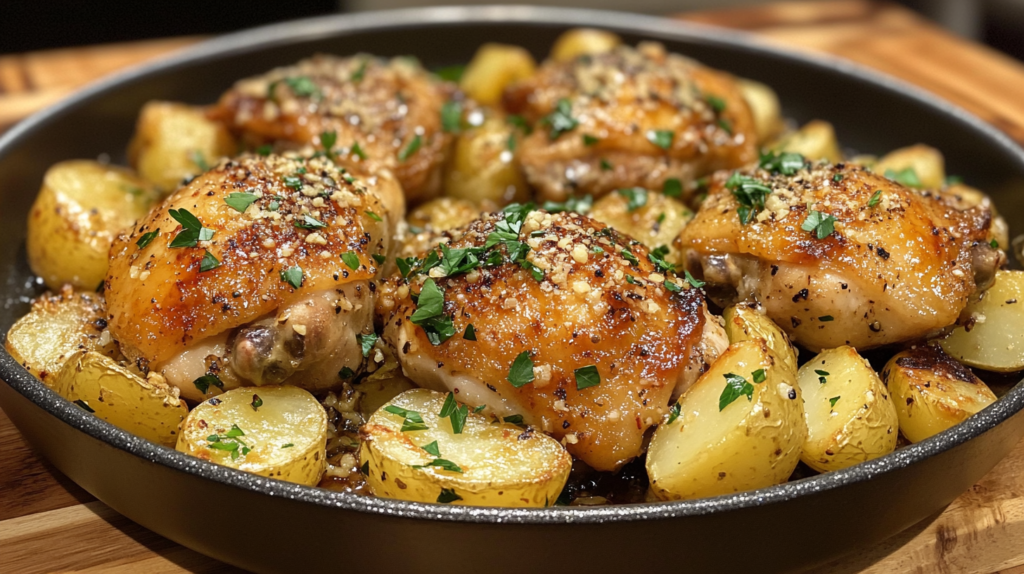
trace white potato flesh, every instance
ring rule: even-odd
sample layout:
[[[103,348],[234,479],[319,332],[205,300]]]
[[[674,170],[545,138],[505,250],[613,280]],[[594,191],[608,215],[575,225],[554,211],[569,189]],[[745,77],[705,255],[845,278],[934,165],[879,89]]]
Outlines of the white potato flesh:
[[[798,369],[797,352],[786,333],[765,314],[759,303],[740,303],[725,310],[723,314],[726,332],[730,344],[753,339],[761,339],[765,340],[784,366],[788,367],[795,375]]]
[[[622,43],[621,37],[609,31],[590,28],[575,28],[567,31],[557,38],[551,49],[550,58],[555,61],[562,62],[569,62],[581,55],[605,53],[611,51]]]
[[[512,83],[530,77],[536,71],[536,64],[530,53],[520,46],[492,43],[486,43],[479,48],[465,70],[460,80],[460,86],[464,92],[477,102],[486,105],[495,105],[500,102],[504,89]]]
[[[572,465],[571,457],[556,440],[544,434],[509,423],[496,423],[492,417],[469,412],[461,433],[454,434],[451,419],[438,417],[448,395],[424,389],[413,389],[398,396],[375,413],[361,430],[363,442],[360,452],[361,462],[367,470],[367,481],[374,495],[421,502],[443,502],[476,506],[541,507],[553,504],[563,489]],[[401,431],[406,416],[389,412],[387,407],[395,407],[419,414],[426,429]],[[460,471],[448,470],[432,462],[437,459],[453,462]],[[439,457],[423,449],[435,444]]]
[[[821,472],[833,471],[889,454],[895,449],[898,437],[898,421],[896,409],[883,382],[866,361],[852,347],[844,346],[838,348],[825,350],[801,367],[798,374],[798,381],[802,391],[809,436],[803,446],[801,458],[808,466]]]
[[[969,318],[966,322],[952,331],[947,337],[939,342],[944,351],[958,361],[969,366],[997,372],[1012,372],[1024,369],[1024,271],[996,271],[995,283],[978,298],[973,298],[962,315]]]
[[[794,372],[783,365],[764,340],[754,339],[733,344],[679,400],[680,410],[677,420],[659,425],[652,438],[648,451],[646,465],[654,495],[663,500],[693,499],[761,488],[784,482],[796,468],[807,433],[802,401]],[[727,375],[741,375],[752,388],[750,400],[743,394],[721,409],[723,391],[727,386]],[[765,380],[754,384],[756,371],[764,371]]]
[[[906,170],[912,170],[920,184],[914,187],[929,189],[937,189],[943,187],[945,179],[944,157],[937,149],[921,144],[897,149],[879,159],[873,167],[873,171],[884,175],[888,173],[897,174]]]
[[[969,369],[937,348],[929,346],[921,346],[897,354],[888,362],[882,374],[896,408],[901,432],[911,442],[919,442],[960,423],[997,400],[993,392]]]
[[[184,423],[176,447],[178,451],[222,465],[264,476],[306,485],[317,485],[325,469],[325,452],[327,436],[327,416],[324,408],[308,391],[294,386],[238,387],[200,403],[191,412]]]

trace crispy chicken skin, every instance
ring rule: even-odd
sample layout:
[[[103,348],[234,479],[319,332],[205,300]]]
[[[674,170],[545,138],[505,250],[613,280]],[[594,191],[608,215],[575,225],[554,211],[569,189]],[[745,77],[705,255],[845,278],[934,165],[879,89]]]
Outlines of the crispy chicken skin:
[[[989,245],[992,213],[983,207],[959,209],[955,199],[940,192],[913,190],[858,166],[803,163],[804,167],[789,175],[758,168],[735,174],[719,173],[712,180],[708,196],[693,221],[682,231],[679,242],[688,271],[708,281],[708,294],[722,306],[736,300],[755,299],[762,303],[768,315],[798,342],[811,350],[848,345],[861,349],[923,338],[954,324],[975,289],[984,288],[1002,259]],[[743,226],[738,215],[738,178],[743,174],[770,188],[762,209],[754,208],[751,222]],[[819,230],[806,231],[817,218],[835,217],[833,233],[826,224],[819,229],[828,234],[818,240]]]
[[[305,375],[288,381],[309,389],[340,384],[336,372],[345,365],[357,371],[362,361],[354,336],[372,331],[372,281],[379,273],[378,257],[389,254],[391,231],[403,214],[389,212],[379,198],[399,184],[386,176],[358,180],[326,158],[290,158],[274,155],[267,157],[246,156],[225,161],[182,188],[114,242],[105,287],[111,332],[127,357],[161,371],[190,398],[197,392],[191,381],[208,373],[218,375],[226,385],[280,383],[299,371]],[[213,236],[180,248],[169,245],[188,230],[171,215],[188,212]],[[240,199],[255,199],[249,205],[228,202]]]
[[[337,135],[336,148],[353,160],[369,162],[372,166],[368,171],[375,173],[382,167],[393,170],[410,202],[418,202],[440,194],[441,188],[441,168],[453,137],[442,130],[441,107],[454,93],[454,86],[436,80],[411,58],[383,59],[364,54],[344,58],[321,55],[238,82],[222,96],[212,115],[224,122],[250,146],[283,141],[299,145],[321,146],[320,133],[334,131]]]
[[[587,217],[572,213],[528,212],[517,236],[530,247],[523,262],[510,261],[507,242],[492,247],[504,258],[499,264],[487,264],[487,249],[478,256],[482,264],[471,271],[447,277],[442,270],[445,252],[438,250],[443,263],[426,274],[411,274],[408,280],[395,275],[383,283],[376,309],[385,340],[395,351],[406,375],[422,386],[455,393],[459,401],[472,405],[487,405],[498,416],[522,415],[524,422],[562,439],[571,453],[598,470],[614,470],[642,452],[644,431],[661,420],[678,385],[694,379],[693,365],[704,368],[701,340],[708,321],[701,292],[672,277],[680,287],[676,293],[663,286],[666,279],[649,261],[645,247]],[[444,293],[443,312],[453,320],[454,336],[434,346],[423,326],[410,320],[418,305],[412,300],[431,279]],[[485,247],[491,234],[499,229],[507,213],[487,214],[464,229],[446,233],[449,250]],[[511,366],[524,351],[533,362],[533,381],[517,388],[509,380]],[[599,385],[578,389],[577,370],[596,365],[600,378]],[[475,331],[475,341],[464,337],[469,324]],[[541,281],[533,274],[543,271]]]
[[[660,190],[668,177],[689,181],[718,169],[739,167],[756,159],[756,138],[751,112],[732,77],[679,55],[666,53],[662,44],[644,42],[636,48],[621,46],[608,53],[580,56],[569,62],[546,61],[533,77],[508,88],[503,100],[510,112],[524,116],[536,129],[520,145],[520,160],[529,182],[537,189],[543,199],[560,201],[570,194],[602,195],[616,189],[636,186]],[[559,131],[554,130],[565,114],[554,114],[561,100],[569,104],[572,128]]]

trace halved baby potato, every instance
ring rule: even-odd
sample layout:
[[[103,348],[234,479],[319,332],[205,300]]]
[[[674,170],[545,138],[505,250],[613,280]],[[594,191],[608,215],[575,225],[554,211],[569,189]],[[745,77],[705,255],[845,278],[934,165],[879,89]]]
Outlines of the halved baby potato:
[[[907,439],[916,443],[958,424],[996,401],[997,397],[972,371],[936,347],[925,345],[901,352],[890,359],[883,371],[883,377],[894,402],[899,419],[900,430]]]
[[[783,135],[775,142],[768,147],[774,151],[798,153],[813,161],[825,159],[833,163],[841,161],[842,156],[834,129],[830,123],[820,120],[813,120],[794,132]]]
[[[972,299],[961,316],[969,318],[938,343],[955,360],[969,366],[997,372],[1012,372],[1024,369],[1024,272],[998,270],[992,287]]]
[[[375,495],[412,501],[452,503],[481,506],[541,507],[553,504],[563,489],[572,465],[572,458],[556,440],[544,434],[509,423],[498,423],[490,417],[464,410],[465,423],[459,434],[454,433],[451,418],[439,416],[449,395],[425,389],[413,389],[396,397],[372,416],[360,431],[363,439],[360,455],[368,484]]]
[[[514,126],[507,122],[504,116],[496,112],[488,111],[481,125],[467,127],[457,138],[453,150],[444,170],[444,184],[445,194],[453,198],[469,201],[481,206],[489,204],[499,207],[529,199],[530,192],[516,158],[516,147],[523,134]]]
[[[445,231],[461,227],[480,217],[483,211],[476,203],[466,200],[458,199],[451,197],[442,197],[427,202],[414,209],[406,218],[411,228],[428,229],[435,231]]]
[[[648,449],[646,465],[654,495],[663,500],[693,499],[766,487],[786,481],[797,465],[807,434],[802,401],[794,372],[782,365],[780,360],[763,339],[754,339],[732,344],[679,400],[678,418],[658,425]]]
[[[109,357],[93,351],[81,351],[71,356],[54,378],[52,389],[63,397],[98,417],[135,435],[165,446],[173,446],[178,439],[179,426],[188,414],[187,406],[179,397],[177,388],[167,384],[160,375],[152,373],[145,380]]]
[[[47,385],[51,387],[53,378],[72,354],[79,351],[95,351],[112,358],[117,358],[120,353],[116,343],[106,332],[105,304],[102,296],[91,292],[75,292],[67,285],[59,294],[47,293],[33,301],[29,313],[19,319],[7,333],[5,347],[14,359]]]
[[[608,31],[590,28],[574,28],[565,32],[557,38],[551,49],[550,58],[558,62],[569,62],[581,55],[607,53],[623,43],[618,35]]]
[[[673,247],[673,242],[695,214],[680,201],[659,192],[640,189],[627,189],[617,193],[610,193],[596,200],[588,215],[641,242],[652,251],[664,245],[670,250],[663,256],[670,262],[678,262],[678,253]]]
[[[51,289],[60,289],[65,283],[83,289],[95,290],[105,276],[108,268],[108,252],[116,234],[145,215],[160,195],[153,187],[127,169],[85,160],[70,160],[53,165],[45,174],[42,187],[29,214],[26,246],[29,263],[34,273],[42,278]]]
[[[885,386],[870,365],[852,347],[844,346],[823,351],[799,369],[798,380],[803,395],[808,437],[803,446],[801,458],[808,466],[821,472],[837,470],[891,453],[897,445],[899,425],[896,409]]]
[[[789,368],[795,376],[798,370],[797,352],[788,336],[781,328],[765,315],[759,303],[741,303],[728,308],[723,313],[726,332],[730,344],[755,339],[763,339],[781,362],[783,366]]]
[[[750,108],[759,142],[765,142],[778,133],[783,127],[781,108],[778,97],[773,89],[762,83],[747,79],[737,79],[742,96]]]
[[[946,178],[943,154],[936,149],[922,144],[918,144],[892,151],[879,159],[872,169],[879,174],[897,177],[908,170],[913,173],[912,177],[900,177],[905,183],[915,187],[927,189],[940,189],[944,184]]]
[[[202,402],[192,410],[183,424],[176,446],[178,451],[222,465],[264,476],[307,485],[317,485],[326,467],[327,416],[325,409],[308,391],[294,386],[261,386],[236,388]]]
[[[460,80],[460,86],[464,92],[477,102],[486,105],[495,105],[500,102],[504,89],[512,83],[532,76],[536,69],[536,62],[528,51],[519,46],[495,43],[487,43],[480,46],[465,69]]]

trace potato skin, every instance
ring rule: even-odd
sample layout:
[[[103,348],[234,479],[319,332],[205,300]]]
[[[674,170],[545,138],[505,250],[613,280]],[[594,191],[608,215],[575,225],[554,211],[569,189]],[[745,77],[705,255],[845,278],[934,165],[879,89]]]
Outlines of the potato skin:
[[[505,116],[492,112],[487,112],[484,120],[480,125],[467,127],[457,138],[444,170],[444,189],[446,195],[480,204],[488,203],[500,207],[510,203],[527,201],[530,197],[530,191],[520,168],[516,151],[518,147],[517,143],[522,136],[518,129],[507,122]]]
[[[820,472],[833,471],[886,455],[895,449],[898,437],[898,421],[896,409],[885,386],[871,367],[852,347],[845,346],[824,351],[801,367],[798,374],[798,382],[802,391],[809,436],[803,446],[801,458],[807,465]]]
[[[460,87],[465,93],[478,102],[485,105],[497,105],[501,100],[503,91],[509,84],[532,76],[536,69],[536,63],[530,53],[520,46],[494,43],[487,43],[480,46],[467,66],[460,80]]]
[[[756,81],[741,78],[737,80],[739,88],[751,111],[759,142],[767,142],[780,131],[783,126],[780,103],[777,95],[771,87]]]
[[[904,351],[892,357],[883,370],[883,377],[892,397],[899,419],[900,430],[907,439],[916,443],[958,424],[996,401],[997,397],[971,370],[961,364],[937,347],[926,345]]]
[[[324,408],[309,392],[294,386],[261,386],[236,388],[196,405],[182,425],[176,447],[178,451],[219,464],[267,477],[313,486],[318,483],[326,467],[327,416]],[[252,450],[233,459],[229,451],[212,448],[209,436],[216,434],[223,436],[231,430],[234,424],[245,433],[239,438]],[[253,406],[257,396],[262,403],[258,408]]]
[[[875,172],[884,175],[889,171],[898,172],[907,169],[912,169],[920,182],[920,187],[926,189],[937,189],[942,187],[946,176],[945,172],[943,155],[937,149],[921,144],[915,145],[894,150],[880,158],[873,168]]]
[[[651,440],[646,463],[652,491],[661,500],[693,499],[762,488],[783,482],[791,475],[799,460],[801,447],[807,436],[802,400],[794,373],[781,365],[779,359],[764,340],[754,339],[733,344],[679,400],[681,414],[677,420],[659,425]],[[738,374],[754,385],[752,399],[748,402],[743,395],[720,411],[720,396],[726,385],[725,374]],[[764,368],[766,379],[761,383],[753,384],[752,372]]]
[[[447,395],[426,389],[413,389],[396,397],[385,406],[394,406],[418,412],[428,429],[402,432],[403,417],[380,409],[369,419],[360,432],[363,439],[359,457],[368,470],[367,481],[375,495],[419,502],[443,502],[442,489],[453,492],[461,498],[450,503],[475,506],[540,507],[552,505],[563,489],[573,461],[559,443],[549,436],[505,422],[497,423],[487,416],[470,412],[462,433],[454,434],[449,419],[438,417]],[[436,457],[421,448],[436,440],[441,457],[458,465],[462,472],[449,471],[437,466],[414,467],[428,464]]]
[[[813,161],[825,159],[832,163],[836,163],[842,161],[842,156],[834,129],[830,123],[820,120],[814,120],[802,126],[799,130],[783,135],[768,147],[774,151],[798,153]]]
[[[179,398],[177,388],[167,385],[159,374],[151,374],[148,378],[143,379],[105,355],[91,351],[80,351],[71,356],[54,378],[53,388],[57,393],[106,421],[135,435],[164,446],[173,447],[178,438],[179,426],[188,414],[187,406]]]
[[[145,215],[158,196],[156,190],[129,170],[86,160],[72,160],[55,164],[45,174],[42,187],[29,213],[26,249],[30,266],[35,274],[43,278],[49,288],[56,290],[68,283],[76,288],[94,290],[106,275],[108,252],[115,236]]]
[[[57,294],[48,293],[34,300],[29,313],[19,319],[6,334],[5,347],[14,359],[47,385],[52,386],[53,378],[72,354],[78,351],[95,351],[112,358],[117,358],[120,354],[118,347],[110,336],[102,336],[106,328],[105,303],[102,296],[91,292],[75,292],[70,286],[66,286]]]
[[[730,344],[753,339],[761,339],[765,341],[779,359],[782,365],[790,369],[795,376],[798,370],[797,352],[787,334],[773,321],[764,315],[759,303],[742,303],[726,309],[723,314],[725,322],[725,328]]]
[[[583,55],[604,53],[610,51],[623,42],[618,35],[608,31],[591,28],[574,28],[565,32],[557,38],[551,49],[549,58],[558,62],[567,62]]]
[[[1024,322],[1024,272],[1000,270],[995,273],[995,282],[988,290],[972,298],[961,316],[960,325],[939,343],[943,350],[956,360],[969,366],[999,372],[1012,372],[1024,369],[1024,332],[1020,329]]]

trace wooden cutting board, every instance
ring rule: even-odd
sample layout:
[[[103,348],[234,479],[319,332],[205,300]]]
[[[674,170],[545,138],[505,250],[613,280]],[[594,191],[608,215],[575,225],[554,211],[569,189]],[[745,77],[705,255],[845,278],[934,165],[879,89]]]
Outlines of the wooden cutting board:
[[[680,15],[685,20],[746,30],[784,45],[840,55],[910,81],[972,111],[1024,144],[1024,65],[984,47],[950,35],[907,10],[890,4],[853,0],[819,3],[787,2],[758,7]],[[205,573],[236,573],[240,571],[197,554],[128,521],[93,498],[33,454],[5,415],[0,411],[0,573],[12,574],[68,572],[154,574]],[[945,510],[880,545],[816,570],[818,574],[957,574],[1024,573],[1024,446],[1022,442],[1001,464]],[[194,43],[198,38],[173,39],[5,56],[0,56],[0,132],[30,113],[61,98],[98,77]]]

